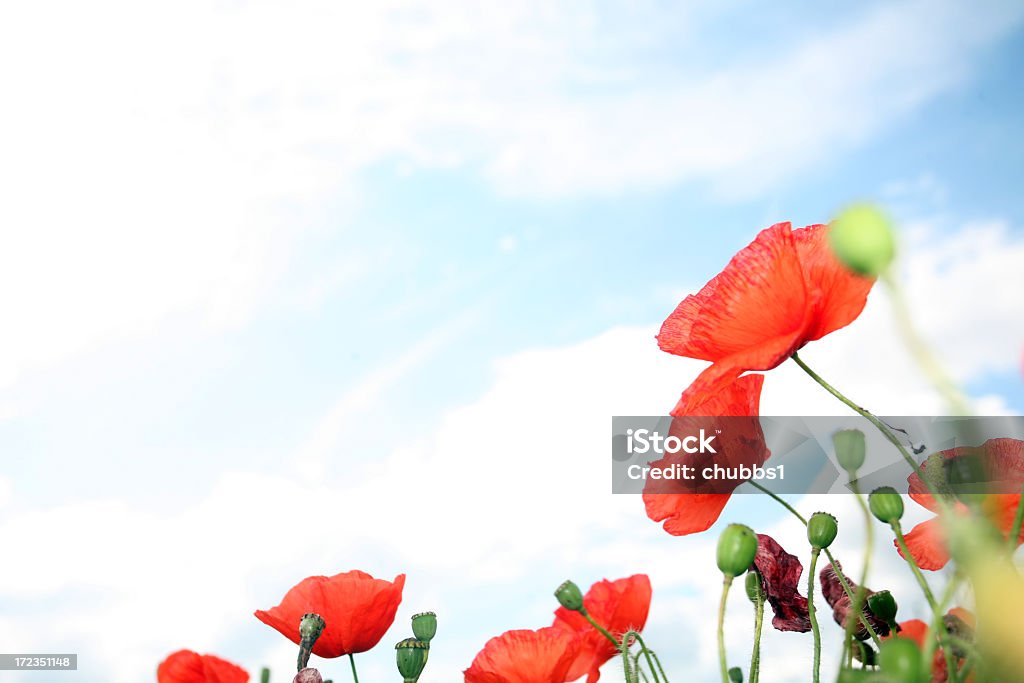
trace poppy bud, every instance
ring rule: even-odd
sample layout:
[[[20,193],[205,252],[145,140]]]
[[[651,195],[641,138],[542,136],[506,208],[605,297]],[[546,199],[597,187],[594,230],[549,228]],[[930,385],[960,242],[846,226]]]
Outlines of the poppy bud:
[[[751,602],[756,604],[764,599],[764,589],[761,576],[756,570],[751,570],[746,574],[745,583],[745,587],[747,595]]]
[[[722,533],[718,541],[716,557],[718,568],[729,578],[737,576],[747,571],[756,556],[758,545],[757,535],[748,527],[740,524],[730,524]]]
[[[425,612],[414,615],[411,620],[413,633],[417,639],[429,643],[436,634],[437,624],[436,614],[433,612]]]
[[[730,683],[743,683],[743,675],[742,670],[738,667],[733,667],[728,670],[728,676]]]
[[[554,594],[561,606],[572,611],[583,612],[583,596],[581,590],[575,583],[570,580],[565,580],[556,590]]]
[[[314,668],[304,668],[295,675],[292,683],[323,683],[322,677],[318,670]]]
[[[838,462],[846,471],[853,473],[864,464],[866,452],[865,437],[862,431],[854,429],[836,431],[832,437],[834,448]]]
[[[408,638],[396,643],[396,661],[399,672],[407,682],[415,681],[420,675],[425,667],[429,646],[427,642],[413,638]]]
[[[875,489],[869,496],[869,507],[874,516],[883,523],[890,524],[897,522],[902,518],[904,510],[904,504],[901,496],[892,487],[885,486]]]
[[[888,218],[875,207],[868,205],[856,205],[844,210],[831,223],[828,234],[830,244],[835,255],[847,268],[859,274],[874,277],[882,273],[890,266],[895,256],[895,245],[894,232]]]
[[[812,547],[818,550],[829,547],[836,537],[837,533],[837,520],[830,514],[823,512],[817,512],[812,515],[808,521],[807,526],[807,537]]]
[[[914,641],[901,637],[896,637],[882,642],[878,657],[881,671],[885,674],[886,680],[895,683],[919,683],[922,679],[922,666],[920,650]]]
[[[313,647],[325,627],[325,622],[320,615],[313,613],[307,613],[301,618],[299,627],[300,639],[300,647],[297,662],[297,669],[300,671],[306,668]]]
[[[862,669],[849,669],[843,668],[840,671],[835,683],[859,683],[876,680],[880,680],[878,674]]]
[[[266,667],[262,667],[260,675],[260,683],[269,683],[270,679],[270,670]]]
[[[890,591],[884,590],[872,594],[867,597],[867,603],[868,607],[873,614],[890,625],[890,628],[894,623],[898,608],[897,604]]]

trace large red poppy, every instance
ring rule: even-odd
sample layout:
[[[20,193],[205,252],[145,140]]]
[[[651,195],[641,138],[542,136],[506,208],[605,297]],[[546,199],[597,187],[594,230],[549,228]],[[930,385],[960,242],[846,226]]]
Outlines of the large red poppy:
[[[365,572],[355,570],[329,577],[315,576],[306,578],[287,592],[279,605],[267,611],[257,610],[255,616],[296,643],[300,643],[299,626],[302,616],[307,613],[318,613],[326,622],[325,628],[311,651],[318,656],[328,658],[367,651],[377,644],[393,622],[402,597],[405,575],[398,575],[393,582],[374,578]]]
[[[806,344],[849,324],[861,313],[874,280],[854,274],[842,265],[832,252],[827,240],[827,225],[813,225],[795,230],[786,222],[776,224],[760,232],[753,242],[736,254],[723,270],[696,294],[687,296],[664,322],[657,337],[660,348],[670,353],[711,362],[680,398],[680,410],[694,415],[693,409],[746,371],[773,369]]]
[[[734,416],[723,422],[722,433],[717,435],[717,452],[713,457],[714,463],[727,467],[763,465],[770,453],[766,446],[758,418],[763,375],[752,374],[736,379],[685,412],[678,406],[671,413],[675,416],[669,433],[694,433],[700,426],[710,432],[714,430],[714,421],[691,416]],[[704,531],[716,522],[731,495],[731,488],[723,493],[722,482],[648,479],[644,488],[643,499],[648,517],[655,522],[663,522],[664,530],[673,535],[684,535]],[[704,454],[689,454],[681,452],[668,454],[650,465],[663,468],[675,464],[693,465],[700,471],[708,456]],[[732,482],[732,488],[742,482]]]
[[[1024,441],[1007,438],[995,438],[987,441],[979,447],[959,447],[943,451],[939,453],[946,462],[960,457],[977,458],[985,467],[993,486],[1002,491],[1020,491],[1024,481]],[[945,541],[940,519],[936,517],[916,525],[905,537],[908,549],[920,568],[930,570],[938,570],[945,566],[949,559],[949,552]],[[981,506],[985,514],[1006,539],[1011,533],[1017,508],[1021,498],[1021,494],[1000,493],[987,496]],[[925,508],[937,513],[938,509],[936,502],[918,475],[914,473],[908,477],[910,497]],[[922,471],[927,473],[929,464],[940,461],[930,460],[921,465]],[[953,508],[962,513],[966,512],[966,507],[958,502]],[[1016,541],[1018,546],[1024,543],[1024,529]]]
[[[246,683],[250,678],[248,673],[237,665],[215,656],[207,654],[201,655],[191,650],[183,649],[170,654],[157,668],[157,683]]]
[[[547,627],[535,631],[527,630],[512,630],[489,640],[481,652],[477,654],[469,668],[464,671],[464,683],[565,683],[568,672],[579,652],[581,644],[579,636],[574,632],[559,628]]]
[[[595,621],[617,637],[631,630],[640,632],[645,625],[651,603],[652,591],[648,576],[639,574],[613,581],[603,580],[593,584],[584,597],[584,607]],[[559,607],[555,613],[554,627],[577,633],[580,637],[580,648],[566,676],[565,681],[573,681],[586,674],[588,683],[593,683],[600,678],[599,668],[618,653],[615,647],[578,612]]]

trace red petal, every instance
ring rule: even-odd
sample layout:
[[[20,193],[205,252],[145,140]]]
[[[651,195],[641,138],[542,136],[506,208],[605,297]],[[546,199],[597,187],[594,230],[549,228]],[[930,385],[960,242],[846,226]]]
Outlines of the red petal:
[[[524,630],[512,630],[489,640],[464,673],[464,683],[565,683],[569,668],[580,648],[580,639],[574,632],[548,627],[536,631]]]
[[[752,243],[736,254],[723,270],[695,295],[688,296],[665,321],[658,335],[659,347],[673,354],[716,362],[738,353],[754,350],[772,340],[782,338],[800,338],[807,326],[806,310],[808,301],[802,270],[789,223],[779,223],[762,231]],[[769,369],[784,360],[786,355],[780,357],[764,354],[755,358],[758,363],[746,369]]]
[[[157,683],[246,683],[249,679],[249,674],[236,665],[213,655],[202,655],[190,650],[181,650],[171,654],[157,667]]]
[[[800,577],[803,570],[802,565],[797,557],[788,553],[771,537],[765,534],[758,534],[758,547],[754,563],[761,577],[768,601],[771,605],[774,613],[772,624],[777,630],[786,631],[806,632],[810,630],[810,624],[807,599],[800,594],[798,589]]]
[[[944,541],[940,522],[937,518],[917,524],[905,537],[907,547],[919,567],[926,570],[938,570],[945,566],[949,560],[949,554]],[[899,551],[901,556],[903,551]]]
[[[857,619],[857,623],[853,632],[855,637],[860,640],[866,640],[869,634],[859,619],[852,614],[852,601],[839,579],[838,575],[830,562],[819,573],[819,579],[824,597],[829,605],[833,610],[833,619],[840,626],[844,628],[850,619]],[[890,632],[889,625],[874,615],[867,607],[865,597],[865,604],[861,607],[861,612],[879,636],[887,636]],[[843,575],[851,591],[855,593],[858,588],[857,584],[843,573]],[[865,596],[868,597],[875,592],[865,588]],[[837,561],[836,566],[842,571],[841,567]]]

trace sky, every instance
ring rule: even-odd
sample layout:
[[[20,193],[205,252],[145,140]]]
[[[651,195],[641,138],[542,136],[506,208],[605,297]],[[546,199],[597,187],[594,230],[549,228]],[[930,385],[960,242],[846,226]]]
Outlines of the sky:
[[[0,11],[0,282],[0,649],[6,652],[78,652],[79,670],[51,680],[114,683],[155,680],[156,663],[179,647],[212,652],[285,681],[295,648],[253,617],[305,576],[361,569],[381,578],[409,577],[396,623],[377,649],[357,658],[366,680],[395,677],[391,644],[407,635],[410,614],[433,609],[441,624],[423,683],[457,680],[487,639],[508,629],[548,626],[557,584],[648,573],[655,589],[648,636],[676,677],[713,678],[713,626],[706,617],[719,581],[712,561],[716,531],[675,539],[647,519],[639,498],[608,494],[607,429],[610,416],[667,413],[702,364],[659,352],[653,334],[681,298],[700,287],[765,226],[826,222],[851,201],[871,200],[885,207],[900,227],[900,272],[917,324],[980,412],[1019,414],[1024,407],[1024,217],[1020,71],[1024,57],[1024,6],[1011,2],[752,3],[743,1],[442,3],[216,2],[20,3]],[[801,353],[822,373],[880,415],[933,414],[943,408],[899,342],[886,293],[877,287],[859,321]],[[763,414],[844,414],[788,363],[768,374]],[[766,500],[746,495],[729,504],[721,523],[756,520],[788,547],[803,548],[802,531]],[[767,657],[764,683],[806,680],[807,637],[772,632],[768,643],[800,654]],[[851,500],[793,498],[806,513],[825,506],[841,519],[838,555],[856,557],[863,537]],[[730,604],[729,650],[745,654],[750,635],[745,604]],[[879,541],[879,575],[909,589],[912,578]],[[348,679],[344,667],[313,658],[335,681]],[[5,673],[15,683],[43,678]]]

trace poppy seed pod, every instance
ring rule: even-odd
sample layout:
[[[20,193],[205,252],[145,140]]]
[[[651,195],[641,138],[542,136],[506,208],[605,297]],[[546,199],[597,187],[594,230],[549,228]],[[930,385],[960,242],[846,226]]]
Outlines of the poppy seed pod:
[[[807,525],[807,537],[812,547],[818,550],[829,547],[836,537],[838,529],[836,518],[830,514],[823,512],[816,512],[809,519]]]
[[[865,460],[866,450],[865,437],[862,431],[855,429],[837,431],[832,437],[834,448],[838,462],[846,471],[853,473],[862,466]]]
[[[575,583],[570,580],[565,580],[556,590],[554,594],[561,606],[572,611],[583,612],[583,595],[580,589]]]
[[[299,627],[300,639],[305,642],[308,642],[310,647],[320,636],[326,624],[324,620],[320,615],[313,613],[308,613],[303,615]]]
[[[752,603],[756,604],[764,599],[764,589],[761,576],[756,570],[751,570],[746,574],[745,583],[745,588],[747,596]]]
[[[919,683],[922,679],[922,670],[921,653],[916,643],[907,638],[897,637],[884,641],[881,645],[878,658],[881,671],[885,676],[887,681],[894,683]]]
[[[876,208],[869,205],[857,205],[844,210],[832,222],[829,229],[829,242],[836,257],[848,268],[857,274],[874,277],[886,271],[895,258],[895,243],[894,232],[888,218]]]
[[[903,517],[904,505],[901,495],[892,487],[884,486],[875,489],[869,496],[869,507],[873,515],[883,523],[890,524],[897,522]]]
[[[411,619],[413,632],[416,638],[422,641],[429,643],[436,634],[437,624],[436,614],[433,612],[416,613]]]
[[[305,668],[296,673],[292,683],[323,683],[322,677],[318,670],[314,668]]]
[[[742,670],[738,667],[733,667],[728,670],[728,676],[730,683],[743,683],[743,675]]]
[[[897,603],[889,590],[883,590],[868,596],[867,601],[868,607],[873,614],[890,625],[894,623],[898,608]]]
[[[421,675],[426,663],[429,644],[415,638],[408,638],[396,643],[396,660],[398,671],[406,681],[414,681]]]
[[[735,577],[747,571],[756,556],[758,545],[757,535],[749,527],[739,524],[730,524],[722,533],[718,541],[716,557],[718,568],[729,578]]]

